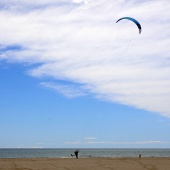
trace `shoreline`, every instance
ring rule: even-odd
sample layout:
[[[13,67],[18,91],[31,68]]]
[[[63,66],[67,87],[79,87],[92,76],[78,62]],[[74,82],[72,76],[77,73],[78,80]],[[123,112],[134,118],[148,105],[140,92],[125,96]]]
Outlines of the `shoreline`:
[[[140,160],[138,157],[134,157],[112,158],[105,157],[101,158],[97,158],[91,157],[93,158],[78,158],[80,159],[72,158],[0,158],[0,170],[41,170],[39,169],[46,170],[59,170],[63,169],[70,170],[101,170],[106,170],[110,169],[115,170],[147,170],[145,169],[152,170],[169,170],[170,168],[170,157],[142,157]]]
[[[153,158],[158,159],[162,159],[166,158],[170,159],[170,157],[166,157],[164,156],[160,157],[152,156],[144,157],[144,156],[140,158],[136,156],[137,157],[79,157],[78,160],[80,159],[140,159],[139,160],[144,158],[147,159],[153,159],[151,158],[155,159]],[[18,157],[12,158],[14,157],[9,158],[11,157],[8,158],[4,157],[5,158],[1,157],[0,156],[0,160],[3,159],[77,159],[74,157]]]

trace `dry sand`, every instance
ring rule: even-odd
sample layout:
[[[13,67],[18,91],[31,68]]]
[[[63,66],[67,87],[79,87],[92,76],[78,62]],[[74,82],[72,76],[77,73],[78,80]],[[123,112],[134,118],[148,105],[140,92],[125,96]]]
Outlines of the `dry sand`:
[[[7,159],[3,158],[4,159],[0,159],[0,170],[170,170],[170,158],[141,158],[139,161],[139,158],[81,158],[79,159],[71,158],[23,158]]]

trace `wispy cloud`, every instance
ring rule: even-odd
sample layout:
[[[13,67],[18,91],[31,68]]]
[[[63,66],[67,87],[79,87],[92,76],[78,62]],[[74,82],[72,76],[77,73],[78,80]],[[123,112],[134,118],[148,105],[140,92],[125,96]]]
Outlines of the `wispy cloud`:
[[[49,82],[44,82],[42,83],[41,84],[41,85],[54,90],[57,91],[62,94],[66,96],[71,98],[76,97],[83,96],[87,95],[87,93],[83,91],[83,87],[75,85],[76,84],[70,85],[71,84],[67,85],[58,84],[54,83],[56,84]]]
[[[19,146],[17,147],[10,147],[13,148],[30,148],[28,149],[35,148],[33,149],[40,148],[45,148],[41,146],[29,146],[31,147],[23,146]]]
[[[121,146],[125,145],[127,146],[130,145],[138,145],[138,146],[142,145],[140,146],[144,145],[148,145],[161,144],[159,145],[164,144],[170,144],[170,142],[168,141],[156,141],[152,140],[154,141],[142,141],[126,142],[122,142],[106,141],[77,141],[69,142],[65,142],[66,145],[101,145],[99,144],[106,145],[123,145]]]
[[[86,140],[96,140],[96,138],[94,137],[86,137],[82,139]]]
[[[40,65],[28,71],[29,75],[42,78],[47,77],[51,77],[56,80],[71,81],[71,87],[65,86],[55,85],[51,83],[41,83],[45,86],[58,91],[69,97],[74,96],[74,97],[83,95],[88,92],[99,98],[155,112],[164,116],[170,117],[170,107],[169,103],[170,99],[170,59],[169,50],[170,42],[169,38],[170,34],[169,30],[170,24],[170,4],[167,0],[157,1],[148,1],[140,2],[133,0],[127,2],[120,0],[114,2],[107,0],[87,0],[89,1],[81,0],[43,0],[31,1],[15,0],[17,1],[8,0],[6,1],[0,1],[0,19],[1,23],[0,28],[0,43],[2,48],[0,48],[0,59],[14,62],[36,64]],[[141,24],[143,29],[140,36],[136,27],[132,22],[125,21],[115,24],[116,20],[123,16],[130,16],[138,19]],[[77,91],[72,87],[72,83],[76,83],[84,86]],[[7,47],[16,45],[21,48],[13,50]]]

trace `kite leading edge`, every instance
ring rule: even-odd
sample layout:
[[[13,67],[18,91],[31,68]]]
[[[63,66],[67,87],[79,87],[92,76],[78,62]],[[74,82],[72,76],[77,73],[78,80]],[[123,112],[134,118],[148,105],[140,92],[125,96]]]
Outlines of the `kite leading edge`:
[[[142,28],[140,24],[136,19],[129,17],[123,17],[119,19],[119,21],[118,19],[116,23],[120,21],[121,20],[125,19],[130,20],[136,24],[139,30],[139,34],[141,34]]]

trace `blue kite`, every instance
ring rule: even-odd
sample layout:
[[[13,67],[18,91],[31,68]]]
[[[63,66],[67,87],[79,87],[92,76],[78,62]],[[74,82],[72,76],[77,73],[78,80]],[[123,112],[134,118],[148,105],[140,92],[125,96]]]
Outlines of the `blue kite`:
[[[142,29],[142,28],[139,22],[133,18],[129,17],[123,17],[119,19],[119,21],[118,19],[116,23],[120,21],[121,20],[125,19],[130,20],[136,24],[139,30],[139,35],[141,33]]]

